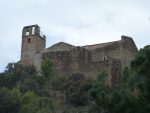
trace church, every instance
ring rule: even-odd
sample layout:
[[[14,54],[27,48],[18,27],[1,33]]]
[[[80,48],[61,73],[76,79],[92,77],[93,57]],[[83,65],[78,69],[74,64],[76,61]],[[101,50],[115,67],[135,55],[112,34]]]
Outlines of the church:
[[[47,48],[46,47],[46,36],[41,33],[40,28],[38,25],[33,25],[29,26],[25,26],[22,31],[22,37],[21,58],[21,63],[24,65],[34,65],[39,73],[41,70],[41,65],[44,59],[50,58],[53,64],[53,71],[55,75],[63,76],[68,76],[75,73],[80,73],[85,75],[86,76],[90,76],[94,78],[102,71],[106,71],[109,77],[109,82],[110,84],[114,84],[118,82],[122,75],[122,74],[124,67],[129,66],[131,61],[133,60],[138,51],[138,50],[132,38],[127,36],[121,36],[121,40],[111,42],[95,44],[94,45],[76,46],[63,42],[59,42]]]

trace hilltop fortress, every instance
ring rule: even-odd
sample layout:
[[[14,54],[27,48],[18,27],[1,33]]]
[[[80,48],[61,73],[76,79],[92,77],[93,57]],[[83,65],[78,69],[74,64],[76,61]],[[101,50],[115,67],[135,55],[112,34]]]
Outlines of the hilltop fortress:
[[[25,65],[34,65],[39,72],[41,71],[41,64],[43,60],[49,58],[52,60],[53,64],[53,70],[56,75],[69,75],[75,73],[82,73],[87,76],[92,76],[94,77],[102,71],[106,71],[108,73],[109,77],[110,84],[112,83],[116,83],[120,78],[122,74],[123,68],[130,65],[131,60],[133,60],[138,51],[138,50],[132,38],[127,36],[121,36],[121,40],[116,41],[112,42],[96,44],[95,45],[77,46],[72,45],[62,42],[55,44],[50,47],[46,48],[46,36],[41,34],[40,27],[37,25],[32,25],[30,26],[25,26],[23,29],[22,34],[22,38],[21,59],[21,63]]]

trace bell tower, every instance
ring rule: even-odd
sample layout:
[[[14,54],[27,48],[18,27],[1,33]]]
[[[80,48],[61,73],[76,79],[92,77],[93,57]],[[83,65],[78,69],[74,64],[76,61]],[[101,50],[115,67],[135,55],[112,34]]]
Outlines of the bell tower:
[[[34,63],[35,54],[37,54],[41,52],[41,51],[45,49],[46,36],[42,34],[41,30],[40,32],[40,27],[37,25],[33,25],[29,26],[25,26],[22,31],[22,41],[21,56],[21,63],[25,65],[33,65]]]

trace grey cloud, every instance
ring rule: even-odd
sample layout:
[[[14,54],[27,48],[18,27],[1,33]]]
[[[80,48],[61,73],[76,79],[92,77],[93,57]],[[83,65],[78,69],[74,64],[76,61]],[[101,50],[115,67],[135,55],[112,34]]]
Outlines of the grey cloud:
[[[0,56],[1,65],[0,67],[0,71],[2,71],[7,63],[14,61],[16,62],[20,59],[21,39],[21,34],[23,26],[34,24],[38,24],[41,26],[42,30],[47,36],[47,47],[59,41],[64,41],[76,45],[92,44],[116,40],[119,40],[122,34],[132,36],[137,44],[138,48],[142,47],[150,42],[150,33],[149,31],[150,27],[150,23],[149,19],[150,15],[150,1],[146,0],[111,0],[113,1],[107,0],[11,0],[13,1],[7,0],[0,0],[0,12],[1,16],[0,21],[1,28],[0,35],[1,35],[0,40],[0,50],[2,54]]]

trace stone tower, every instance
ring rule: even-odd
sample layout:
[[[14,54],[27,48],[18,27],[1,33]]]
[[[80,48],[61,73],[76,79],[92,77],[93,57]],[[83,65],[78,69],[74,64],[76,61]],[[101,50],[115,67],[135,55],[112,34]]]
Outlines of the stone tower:
[[[36,54],[40,53],[43,49],[45,49],[46,38],[44,34],[43,36],[40,30],[40,27],[37,25],[32,25],[30,26],[26,26],[23,28],[22,35],[22,41],[21,56],[21,63],[25,65],[34,65],[35,63],[35,58]]]

